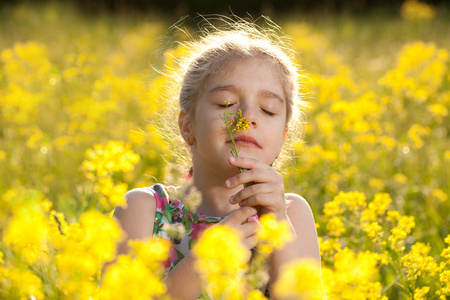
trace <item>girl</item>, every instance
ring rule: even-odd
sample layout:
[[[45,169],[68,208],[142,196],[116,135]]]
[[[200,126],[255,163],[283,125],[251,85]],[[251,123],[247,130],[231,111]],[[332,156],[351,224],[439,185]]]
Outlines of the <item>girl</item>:
[[[298,109],[304,108],[304,104],[298,97],[298,74],[294,63],[283,47],[280,40],[274,42],[271,37],[245,22],[239,22],[230,30],[210,32],[198,41],[189,45],[192,52],[184,69],[179,95],[180,110],[178,123],[181,135],[192,153],[191,183],[201,193],[201,201],[195,212],[190,212],[181,199],[169,199],[166,187],[159,184],[150,187],[131,190],[126,194],[127,208],[117,207],[114,214],[128,237],[119,247],[119,253],[126,253],[128,240],[149,238],[155,235],[166,237],[164,223],[188,223],[187,234],[180,240],[173,240],[173,247],[167,269],[167,286],[170,297],[182,299],[197,299],[201,294],[198,275],[194,267],[195,256],[189,252],[196,244],[189,240],[197,238],[200,232],[216,224],[229,226],[241,232],[242,242],[249,250],[255,247],[257,222],[247,221],[251,216],[272,213],[279,220],[288,220],[295,239],[283,248],[272,253],[268,260],[270,283],[275,282],[282,266],[298,258],[313,258],[320,262],[318,240],[312,213],[306,201],[297,194],[285,193],[282,177],[272,165],[279,155],[289,131],[299,120]],[[229,154],[233,143],[224,128],[222,117],[226,110],[237,113],[239,109],[249,124],[249,129],[235,133],[235,141],[239,151],[239,158]]]

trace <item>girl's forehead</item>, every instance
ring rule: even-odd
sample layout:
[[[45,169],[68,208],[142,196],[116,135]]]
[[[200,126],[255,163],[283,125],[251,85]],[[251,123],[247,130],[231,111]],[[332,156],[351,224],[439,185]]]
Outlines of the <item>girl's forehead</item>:
[[[236,84],[238,85],[245,82],[241,80],[249,77],[261,80],[270,81],[274,84],[282,88],[282,72],[278,65],[271,60],[262,58],[235,58],[223,62],[222,64],[217,65],[207,78],[205,84],[206,89],[211,88],[218,84]]]

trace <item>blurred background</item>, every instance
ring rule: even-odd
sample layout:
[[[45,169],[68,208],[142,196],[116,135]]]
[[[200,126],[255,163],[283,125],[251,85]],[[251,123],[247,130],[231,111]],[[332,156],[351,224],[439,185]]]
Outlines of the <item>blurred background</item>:
[[[312,0],[303,0],[299,1],[291,0],[276,1],[260,0],[236,1],[238,0],[222,1],[199,0],[181,1],[167,0],[169,1],[141,0],[128,1],[122,0],[101,0],[95,1],[81,0],[77,1],[73,0],[65,0],[39,1],[35,0],[26,2],[38,5],[49,3],[69,4],[82,10],[87,13],[108,12],[118,13],[155,12],[162,13],[173,17],[186,15],[207,14],[229,14],[231,10],[235,14],[241,16],[249,14],[256,16],[262,14],[266,15],[289,14],[296,12],[317,12],[340,13],[344,12],[363,13],[367,13],[376,10],[381,10],[384,12],[394,13],[399,10],[404,1],[402,0],[394,0],[390,1],[386,0],[375,1],[363,0],[320,0],[316,1]],[[430,0],[425,3],[435,6],[440,10],[446,10],[448,7],[448,1],[442,0]],[[0,1],[6,5],[14,5],[24,2],[19,0],[12,0],[8,1]]]
[[[450,8],[447,1],[392,0],[388,1],[339,1],[335,0],[305,1],[173,1],[106,1],[63,1],[0,1],[0,196],[0,228],[6,228],[14,209],[27,201],[30,189],[37,191],[71,222],[76,222],[83,213],[94,208],[106,214],[122,201],[122,195],[131,188],[147,186],[156,182],[171,183],[178,182],[190,165],[180,163],[182,154],[167,132],[158,129],[168,114],[169,74],[177,69],[177,58],[183,56],[184,48],[176,43],[196,36],[203,21],[198,15],[219,14],[253,18],[262,26],[261,14],[269,16],[290,39],[303,75],[302,90],[304,99],[310,103],[304,140],[293,143],[291,157],[283,168],[286,190],[301,194],[310,204],[316,218],[325,265],[333,266],[338,250],[348,247],[358,253],[365,251],[384,253],[379,241],[388,241],[397,222],[388,221],[383,209],[377,221],[381,228],[361,226],[361,211],[374,206],[373,201],[384,195],[390,199],[389,208],[416,220],[414,230],[403,228],[404,250],[389,254],[396,269],[382,268],[379,261],[380,275],[369,275],[371,281],[380,281],[383,287],[378,294],[400,300],[411,288],[397,277],[398,272],[406,273],[407,267],[400,264],[400,258],[418,242],[430,245],[429,255],[437,260],[446,244],[443,239],[450,233],[450,123],[448,115],[450,107]],[[447,284],[436,277],[432,292]],[[414,286],[420,287],[430,280],[414,280]],[[358,196],[338,197],[342,193],[359,192]],[[326,203],[334,203],[339,209],[332,210]],[[183,30],[174,30],[173,23]],[[370,243],[377,236],[378,242]]]

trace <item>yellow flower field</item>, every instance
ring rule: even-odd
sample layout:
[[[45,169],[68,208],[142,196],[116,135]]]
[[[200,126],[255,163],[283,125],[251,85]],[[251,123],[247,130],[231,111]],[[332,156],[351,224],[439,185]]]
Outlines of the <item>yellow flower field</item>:
[[[165,260],[169,246],[164,240],[132,243],[133,253],[121,257],[104,272],[101,267],[115,257],[115,243],[121,239],[121,230],[110,216],[114,207],[123,203],[123,194],[129,189],[151,185],[156,182],[173,183],[181,178],[184,152],[171,133],[158,130],[170,121],[166,116],[174,110],[164,100],[171,94],[169,74],[185,51],[171,41],[188,38],[179,32],[167,31],[172,22],[149,15],[132,16],[103,14],[94,18],[71,8],[56,5],[36,6],[21,4],[0,10],[0,299],[166,299],[161,262]],[[286,189],[302,195],[311,204],[316,220],[322,255],[321,275],[313,262],[301,261],[287,268],[275,290],[282,299],[320,299],[322,295],[321,277],[328,299],[448,299],[450,295],[450,60],[449,15],[419,1],[407,0],[397,14],[371,14],[367,16],[278,16],[275,20],[292,39],[304,77],[302,91],[310,106],[307,116],[306,132],[302,142],[294,141],[282,167]],[[206,287],[216,299],[266,299],[258,289],[266,278],[261,261],[248,269],[242,263],[244,254],[230,229],[219,227],[203,238],[198,248],[198,268]],[[283,226],[268,217],[259,235],[261,252],[265,255],[290,238],[281,234]],[[222,258],[213,256],[216,244],[220,244]],[[270,232],[278,232],[273,241],[266,239]],[[185,28],[194,36],[197,28]]]

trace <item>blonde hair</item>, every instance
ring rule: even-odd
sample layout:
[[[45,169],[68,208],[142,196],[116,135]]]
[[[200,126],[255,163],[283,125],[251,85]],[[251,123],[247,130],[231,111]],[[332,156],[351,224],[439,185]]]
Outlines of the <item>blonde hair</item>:
[[[293,140],[300,140],[303,133],[302,125],[307,104],[300,95],[300,78],[299,69],[295,62],[295,53],[289,46],[288,39],[280,34],[282,29],[266,17],[262,17],[266,23],[267,27],[263,28],[252,22],[239,18],[232,20],[228,18],[221,17],[214,20],[218,20],[224,24],[219,27],[212,25],[211,21],[205,19],[207,25],[202,28],[199,39],[179,44],[184,49],[183,54],[177,61],[178,67],[176,74],[172,74],[172,91],[171,100],[178,102],[177,114],[181,110],[187,111],[193,118],[196,107],[197,100],[201,94],[205,82],[208,76],[224,69],[227,64],[237,59],[256,58],[271,61],[279,69],[286,100],[286,126],[290,129],[286,143],[291,144]],[[284,147],[289,151],[289,147]]]

